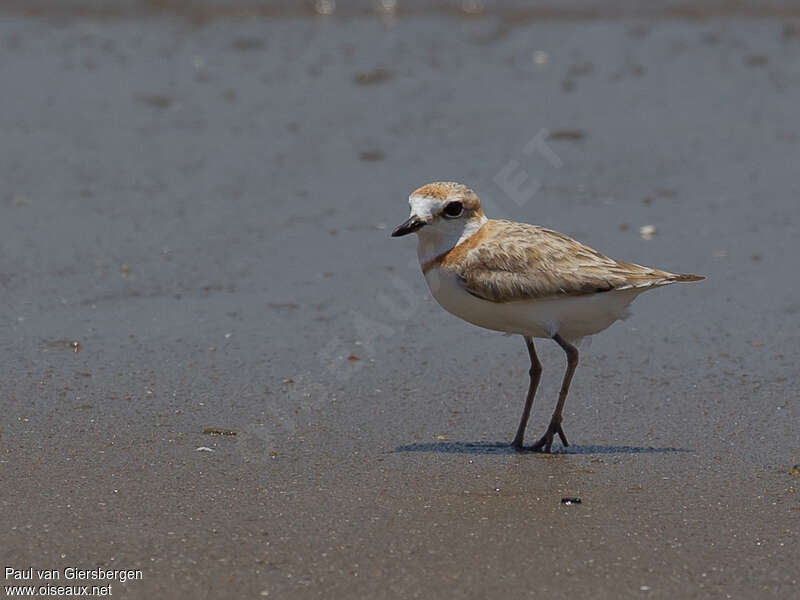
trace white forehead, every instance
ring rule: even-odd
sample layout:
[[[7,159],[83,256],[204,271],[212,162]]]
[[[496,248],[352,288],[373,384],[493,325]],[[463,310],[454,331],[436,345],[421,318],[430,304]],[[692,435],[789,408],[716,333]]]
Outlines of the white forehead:
[[[429,196],[411,195],[409,198],[409,202],[411,213],[422,218],[429,218],[440,212],[445,200],[433,198]]]

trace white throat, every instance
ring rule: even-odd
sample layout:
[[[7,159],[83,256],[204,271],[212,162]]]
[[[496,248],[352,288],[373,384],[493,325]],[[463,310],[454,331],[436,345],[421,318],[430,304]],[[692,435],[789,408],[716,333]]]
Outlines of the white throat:
[[[448,221],[443,221],[433,226],[429,225],[423,227],[417,232],[418,240],[418,256],[420,264],[422,265],[447,252],[459,244],[467,240],[479,230],[488,219],[484,216],[471,219],[462,227],[448,227]]]

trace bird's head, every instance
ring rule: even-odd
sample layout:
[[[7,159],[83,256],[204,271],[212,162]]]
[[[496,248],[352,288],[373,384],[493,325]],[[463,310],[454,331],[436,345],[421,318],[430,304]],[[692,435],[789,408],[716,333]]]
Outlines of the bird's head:
[[[463,184],[452,182],[435,182],[420,187],[409,195],[410,217],[392,232],[392,238],[416,232],[422,241],[428,239],[437,244],[441,243],[450,244],[448,249],[453,247],[462,239],[474,233],[486,220],[477,194]]]

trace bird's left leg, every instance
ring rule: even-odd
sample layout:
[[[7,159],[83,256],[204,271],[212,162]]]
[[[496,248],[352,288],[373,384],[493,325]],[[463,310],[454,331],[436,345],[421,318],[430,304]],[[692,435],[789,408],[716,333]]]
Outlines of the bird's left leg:
[[[566,448],[569,445],[562,427],[562,414],[567,395],[568,395],[570,384],[578,363],[579,354],[577,348],[565,340],[558,334],[552,337],[561,347],[565,352],[567,356],[567,368],[562,383],[557,404],[548,427],[544,435],[535,443],[529,448],[532,450],[543,450],[548,453],[550,452],[554,435],[558,434],[562,443]]]

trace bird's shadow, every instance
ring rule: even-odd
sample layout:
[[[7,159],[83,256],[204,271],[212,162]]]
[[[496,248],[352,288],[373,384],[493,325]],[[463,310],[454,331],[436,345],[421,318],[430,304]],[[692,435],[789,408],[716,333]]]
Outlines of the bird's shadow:
[[[454,441],[450,442],[417,443],[398,446],[392,453],[419,452],[450,454],[485,454],[508,455],[515,454],[524,455],[535,455],[540,453],[529,451],[519,451],[513,448],[506,442],[471,442]],[[571,445],[565,448],[558,445],[552,454],[559,455],[599,455],[622,454],[659,454],[693,452],[689,449],[672,447],[645,447],[622,445],[617,446],[609,445]]]

